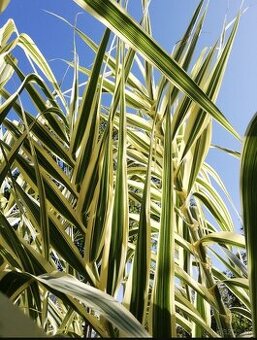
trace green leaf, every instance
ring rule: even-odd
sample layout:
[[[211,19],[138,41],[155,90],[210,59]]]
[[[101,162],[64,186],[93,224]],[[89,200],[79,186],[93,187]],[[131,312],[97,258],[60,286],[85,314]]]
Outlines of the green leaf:
[[[46,286],[75,298],[84,303],[89,307],[103,314],[105,318],[115,325],[121,332],[122,336],[129,337],[149,337],[149,335],[138,321],[117,301],[107,294],[99,290],[81,282],[72,276],[59,273],[54,274],[47,274],[36,277],[32,276],[37,280]]]
[[[197,246],[201,244],[212,243],[217,243],[230,245],[237,246],[243,248],[245,247],[245,241],[244,236],[233,232],[229,232],[224,231],[216,233],[214,232],[202,237],[196,244]]]
[[[173,187],[174,183],[173,165],[172,152],[173,153],[171,135],[171,118],[170,107],[168,104],[165,114],[165,132],[164,153],[163,176],[162,183],[161,218],[158,244],[156,266],[156,271],[153,288],[152,307],[152,318],[153,335],[156,337],[163,337],[168,338],[176,336],[175,295],[174,276],[175,269],[174,266],[174,258],[170,255],[175,253],[175,209],[174,211],[175,200]]]
[[[89,136],[88,144],[90,141],[91,149],[94,140],[94,136],[90,134],[90,130],[94,131],[93,127],[95,123],[96,114],[95,113],[96,110],[95,105],[96,105],[95,100],[99,95],[98,81],[103,63],[103,58],[106,50],[110,35],[110,30],[107,29],[104,35],[94,62],[94,65],[92,71],[91,76],[89,80],[80,105],[78,116],[78,118],[75,124],[75,128],[72,137],[71,146],[72,154],[76,153],[77,150],[81,143],[82,139],[86,139],[85,138],[86,129]],[[85,148],[84,152],[88,154],[89,151]],[[90,153],[88,157],[90,157]]]
[[[121,38],[137,50],[150,62],[154,65],[176,86],[185,93],[193,100],[205,111],[209,113],[223,126],[237,138],[241,138],[239,136],[224,116],[215,105],[208,97],[195,83],[179,66],[146,32],[117,4],[108,0],[73,0],[79,5],[90,12],[106,25],[112,29]]]
[[[119,119],[118,142],[118,149],[117,162],[116,177],[114,198],[112,216],[112,223],[110,239],[110,245],[108,259],[108,269],[107,292],[113,295],[117,290],[122,280],[126,259],[128,236],[129,219],[128,218],[128,202],[127,165],[126,144],[127,146],[126,127],[126,116],[125,85],[125,76],[124,71],[122,68],[119,83],[120,112]],[[125,47],[122,43],[119,50],[121,62],[121,64],[123,61]]]
[[[257,336],[257,260],[257,249],[256,245],[257,233],[256,223],[257,217],[257,175],[256,177],[257,169],[257,115],[255,114],[248,126],[245,135],[241,157],[240,180],[240,191],[243,214],[243,220],[246,243],[248,266],[248,270],[250,294],[254,338]]]
[[[11,0],[0,0],[0,12],[3,12],[6,8],[8,5],[10,1]]]

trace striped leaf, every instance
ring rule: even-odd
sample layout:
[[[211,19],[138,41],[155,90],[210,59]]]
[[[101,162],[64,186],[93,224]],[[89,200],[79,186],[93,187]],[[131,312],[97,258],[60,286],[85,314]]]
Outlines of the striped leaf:
[[[109,0],[73,0],[79,5],[93,14],[101,21],[109,27],[126,42],[142,53],[146,59],[154,65],[175,85],[189,96],[193,100],[205,111],[212,115],[216,120],[236,137],[239,138],[237,133],[224,116],[207,96],[194,82],[162,48],[147,34],[143,30],[119,5]]]
[[[256,152],[257,148],[256,138],[257,132],[257,115],[254,115],[246,130],[244,140],[241,158],[240,179],[240,187],[241,201],[243,213],[243,222],[246,240],[246,244],[248,265],[248,270],[251,306],[253,326],[253,332],[254,336],[257,336],[257,289],[256,285],[257,279],[257,265],[256,261],[257,255],[257,248],[255,244],[256,236],[257,200],[256,192],[257,188],[256,176],[257,170],[257,156]]]

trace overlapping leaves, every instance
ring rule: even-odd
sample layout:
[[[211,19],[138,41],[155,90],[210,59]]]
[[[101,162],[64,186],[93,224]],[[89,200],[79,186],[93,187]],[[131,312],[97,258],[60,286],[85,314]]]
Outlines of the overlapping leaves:
[[[81,65],[75,51],[74,61],[66,63],[73,66],[74,74],[68,102],[47,62],[31,39],[24,34],[11,38],[17,31],[11,19],[1,28],[1,69],[3,73],[0,91],[3,101],[0,108],[2,122],[0,180],[1,188],[0,289],[21,307],[29,309],[29,315],[50,334],[84,335],[83,326],[88,330],[87,335],[116,336],[176,336],[181,329],[192,336],[234,336],[230,316],[219,287],[222,282],[243,304],[241,314],[249,315],[250,304],[246,292],[248,288],[245,267],[239,253],[244,244],[243,237],[235,233],[233,221],[220,193],[220,189],[228,194],[216,172],[205,162],[211,144],[212,117],[237,138],[237,133],[216,106],[215,102],[237,30],[240,16],[222,32],[220,50],[217,54],[216,46],[202,53],[190,70],[192,59],[205,17],[204,1],[200,1],[184,36],[170,57],[152,38],[148,1],[142,1],[142,23],[138,25],[120,5],[108,0],[75,0],[79,5],[88,10],[108,26],[99,46],[76,27],[75,31],[96,53],[92,68],[88,69]],[[30,62],[40,71],[25,76],[12,56],[12,50],[21,46]],[[210,266],[214,256],[236,277],[230,279],[221,271]],[[21,82],[19,89],[10,94],[4,86],[14,74]],[[88,75],[80,98],[79,71]],[[37,115],[32,113],[22,97],[26,90]],[[142,69],[143,79],[136,78],[135,65]],[[120,300],[128,311],[112,298],[102,292],[106,292]],[[155,85],[155,71],[160,73],[160,82]],[[56,269],[63,272],[60,276],[53,273]],[[115,43],[114,54],[108,53]],[[219,188],[214,188],[213,181],[218,182]],[[17,119],[10,118],[15,112]],[[213,328],[211,320],[218,326]]]

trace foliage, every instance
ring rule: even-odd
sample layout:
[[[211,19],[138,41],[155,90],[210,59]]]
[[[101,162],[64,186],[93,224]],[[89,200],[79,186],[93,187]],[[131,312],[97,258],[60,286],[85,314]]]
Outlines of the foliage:
[[[8,5],[10,1],[11,0],[0,0],[0,12],[3,12],[6,8]]]
[[[152,39],[147,0],[142,1],[142,19],[140,25],[126,13],[126,6],[109,0],[75,0],[79,5],[102,21],[107,27],[99,45],[75,26],[73,31],[96,53],[91,69],[81,66],[75,50],[73,62],[67,62],[73,69],[73,81],[68,100],[47,62],[30,37],[25,34],[19,34],[11,18],[1,29],[1,66],[0,93],[3,99],[0,108],[1,137],[0,192],[1,209],[0,214],[0,290],[6,295],[50,335],[120,337],[175,337],[179,335],[195,337],[234,337],[234,313],[248,320],[251,312],[247,271],[243,259],[238,255],[245,246],[244,236],[236,232],[229,210],[222,197],[230,198],[218,174],[205,160],[211,146],[213,118],[238,139],[238,134],[215,104],[238,27],[241,11],[233,22],[225,24],[217,43],[201,52],[192,62],[207,10],[204,1],[200,1],[184,35],[170,56]],[[32,66],[32,73],[24,75],[12,51],[19,46]],[[224,285],[240,302],[240,308],[228,310],[222,291]],[[8,85],[13,76],[21,81],[18,89],[9,94]],[[79,73],[88,76],[82,95],[80,91]],[[233,278],[217,266],[217,261],[231,273]],[[142,72],[142,78],[135,71],[136,65]],[[22,99],[26,90],[29,100]],[[37,112],[36,116],[31,109],[32,104]]]

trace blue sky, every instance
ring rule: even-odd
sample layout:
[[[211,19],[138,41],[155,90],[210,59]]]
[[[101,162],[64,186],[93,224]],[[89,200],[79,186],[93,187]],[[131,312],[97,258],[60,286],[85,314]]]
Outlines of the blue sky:
[[[96,41],[100,40],[103,27],[99,22],[86,13],[71,0],[27,0],[23,1],[17,0],[12,0],[5,12],[1,16],[1,26],[5,23],[8,18],[13,18],[19,31],[27,33],[36,43],[52,66],[59,81],[62,77],[66,68],[65,64],[59,60],[51,60],[57,58],[72,59],[73,40],[73,33],[70,27],[63,22],[45,12],[47,10],[62,16],[70,22],[74,22],[76,14],[81,12],[78,18],[78,27]],[[246,0],[244,6],[250,6],[249,10],[242,16],[241,22],[217,103],[218,106],[239,133],[243,135],[249,121],[257,109],[257,0]],[[199,2],[198,0],[152,0],[150,10],[152,17],[152,23],[153,35],[163,48],[170,52],[175,43],[180,39],[185,30],[194,10]],[[208,12],[199,45],[199,51],[206,46],[212,46],[221,31],[225,14],[230,21],[235,16],[241,4],[241,0],[210,0]],[[220,152],[211,150],[208,160],[220,174],[232,196],[239,210],[239,161]],[[240,150],[240,144],[220,128],[215,126],[214,133],[214,143],[235,149]],[[88,66],[92,61],[92,54],[79,45],[80,57],[81,64]],[[141,5],[141,0],[130,0],[129,10],[136,19],[140,19],[140,12],[136,9]]]

